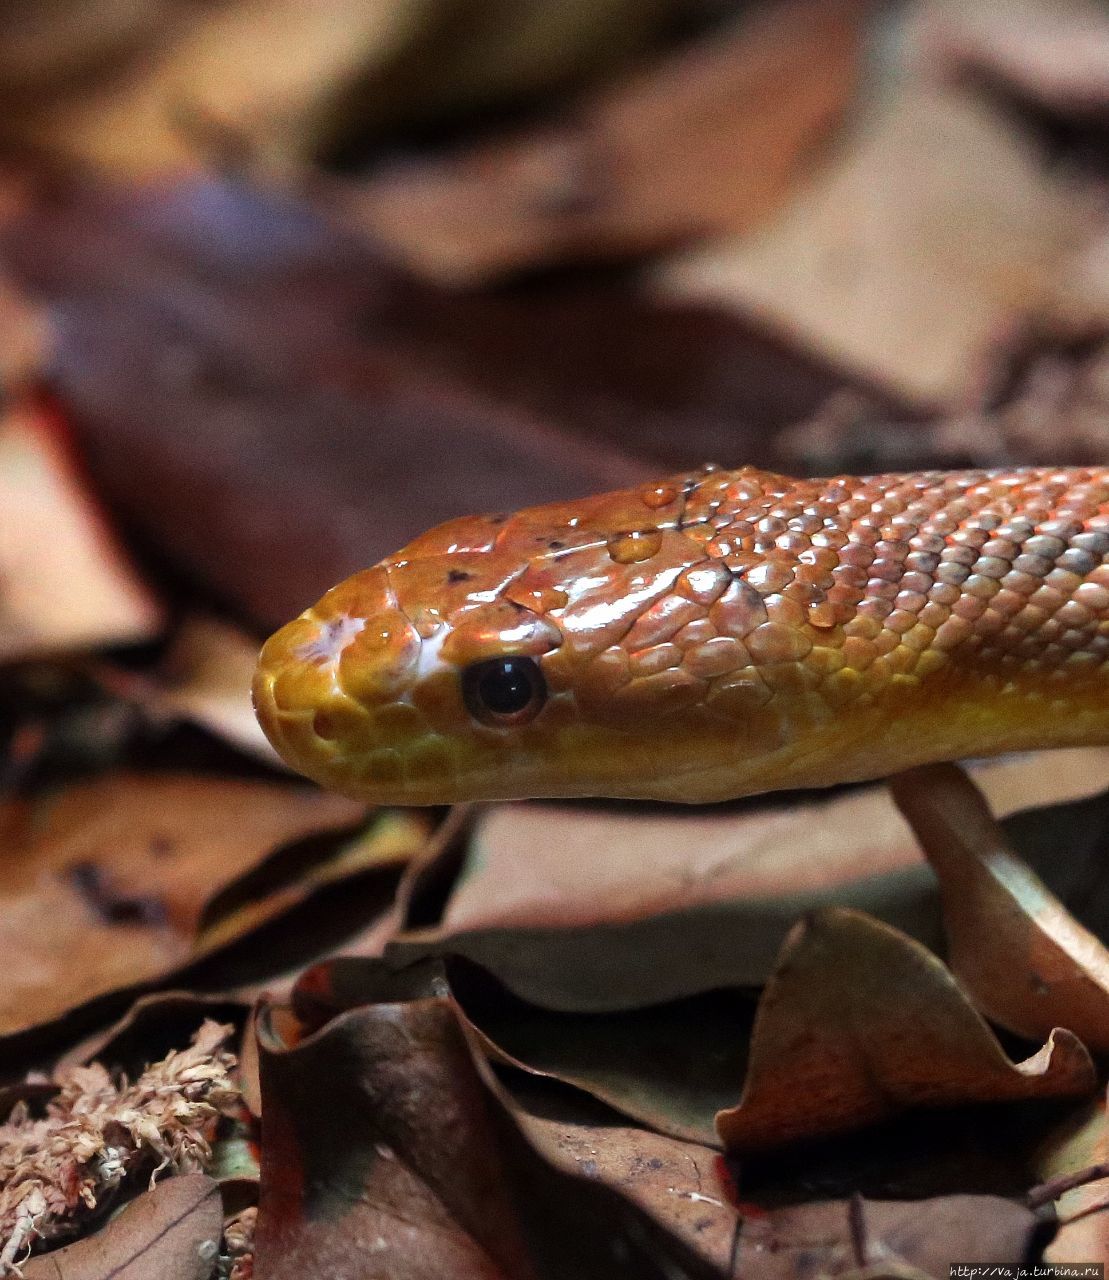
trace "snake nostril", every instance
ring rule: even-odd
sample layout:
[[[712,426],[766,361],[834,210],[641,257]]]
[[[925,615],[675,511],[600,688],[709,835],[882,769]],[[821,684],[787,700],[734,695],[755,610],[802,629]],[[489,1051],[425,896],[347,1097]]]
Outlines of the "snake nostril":
[[[325,710],[318,710],[313,717],[312,724],[313,730],[317,737],[326,740],[331,740],[339,737],[339,731],[333,716]]]

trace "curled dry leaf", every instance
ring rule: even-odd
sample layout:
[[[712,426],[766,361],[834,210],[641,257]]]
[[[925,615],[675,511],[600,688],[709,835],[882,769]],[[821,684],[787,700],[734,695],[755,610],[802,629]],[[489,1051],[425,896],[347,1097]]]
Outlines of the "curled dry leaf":
[[[1051,172],[1031,140],[980,97],[917,70],[865,121],[840,159],[771,224],[748,237],[695,248],[662,266],[656,279],[666,297],[715,301],[764,317],[823,354],[924,408],[976,403],[996,368],[999,342],[1055,303],[1060,268],[1096,229],[1096,194]],[[906,9],[906,22],[920,24],[929,5]],[[911,50],[916,42],[912,29],[899,46]]]
[[[95,997],[167,976],[175,968],[196,958],[205,944],[200,934],[209,902],[272,854],[277,846],[356,821],[365,812],[361,805],[307,787],[180,774],[118,774],[70,787],[59,794],[0,807],[0,856],[6,869],[0,916],[0,951],[6,958],[5,984],[0,997],[0,1036],[38,1026]],[[270,887],[271,915],[298,893],[279,881]],[[259,889],[242,919],[244,931],[266,917]],[[219,935],[211,925],[212,946],[231,937],[226,926]]]
[[[1009,1199],[984,1195],[956,1195],[920,1201],[855,1200],[811,1203],[744,1215],[733,1264],[735,1276],[757,1276],[757,1280],[800,1280],[807,1276],[861,1277],[856,1268],[872,1267],[871,1277],[914,1275],[921,1278],[946,1276],[955,1264],[1016,1264],[1026,1261],[1032,1242],[1044,1224],[1034,1213]]]
[[[969,73],[1005,87],[1012,93],[1063,114],[1096,115],[1109,108],[1109,16],[1098,0],[992,0],[972,6],[939,5],[930,39],[937,61],[950,66],[952,73]]]
[[[1012,849],[980,791],[957,765],[936,765],[908,772],[890,780],[891,790],[939,878],[951,968],[980,1010],[997,1023],[1028,1038],[1044,1037],[1054,1027],[1066,1027],[1097,1052],[1109,1052],[1109,950],[1075,919]],[[1058,857],[1065,857],[1066,828],[1060,830]]]
[[[415,160],[372,177],[357,192],[337,193],[337,205],[418,272],[452,286],[566,258],[619,256],[647,250],[713,230],[742,230],[774,210],[796,173],[850,104],[861,60],[868,0],[779,1],[758,14],[578,104],[569,124],[546,124],[530,134],[484,143],[443,159]]]
[[[210,1280],[219,1249],[222,1224],[222,1208],[217,1184],[201,1172],[167,1179],[132,1202],[99,1233],[21,1267],[24,1280],[170,1280]]]
[[[255,639],[232,625],[216,619],[198,616],[188,619],[175,636],[164,665],[162,682],[150,691],[150,705],[157,710],[201,726],[246,753],[280,769],[285,767],[261,730],[251,704],[250,687],[259,647]]]
[[[1109,1178],[1088,1182],[1067,1191],[1055,1201],[1054,1207],[1061,1223],[1059,1231],[1045,1252],[1045,1262],[1076,1263],[1109,1256]],[[1109,1161],[1109,1120],[1104,1092],[1077,1115],[1069,1117],[1041,1147],[1039,1170],[1043,1183],[1048,1184]]]
[[[539,1091],[522,1090],[513,1082],[513,1099],[522,1109],[517,1118],[528,1137],[554,1165],[618,1189],[729,1275],[737,1223],[730,1180],[719,1152],[711,1147],[616,1123],[601,1109],[604,1118],[590,1118],[561,1098],[554,1100]]]
[[[459,1280],[606,1280],[719,1279],[723,1274],[614,1190],[553,1167],[528,1141],[483,1062],[475,1057],[449,1000],[434,998],[355,1009],[292,1048],[284,1048],[260,1022],[262,1088],[266,1131],[256,1243],[257,1270],[272,1280],[349,1271],[364,1280],[435,1280],[448,1275]]]
[[[5,123],[8,132],[39,145],[135,174],[199,167],[208,152],[218,159],[231,157],[285,177],[353,136],[364,143],[389,123],[420,122],[538,92],[575,77],[596,72],[649,44],[678,5],[674,0],[595,0],[551,6],[541,0],[452,4],[439,0],[323,0],[306,6],[298,0],[236,0],[236,4],[174,6],[144,42],[141,27],[124,56],[106,61],[93,84],[45,85],[29,111]]]
[[[718,1133],[730,1152],[749,1152],[836,1133],[883,1120],[909,1107],[1082,1096],[1093,1091],[1097,1078],[1088,1053],[1070,1031],[1056,1029],[1039,1052],[1015,1065],[941,962],[913,940],[859,912],[831,908],[807,918],[792,930],[759,1004],[740,1104],[716,1117]]]
[[[884,788],[874,788],[787,805],[636,812],[626,807],[523,805],[483,806],[463,865],[455,871],[459,850],[448,846],[446,874],[408,911],[409,927],[389,948],[398,961],[431,953],[466,956],[488,970],[523,1000],[557,1011],[596,1012],[644,1007],[720,987],[755,986],[765,981],[791,925],[806,911],[837,904],[865,910],[934,947],[942,940],[932,878],[921,860],[917,842]],[[1093,749],[985,764],[975,772],[998,813],[1085,797],[1109,787],[1109,751]]]
[[[316,1027],[340,1011],[378,1002],[447,994],[493,1061],[571,1085],[608,1106],[675,1139],[716,1146],[714,1115],[734,1099],[736,1083],[743,1075],[754,1005],[753,997],[733,990],[712,992],[644,1009],[596,1014],[555,1013],[517,999],[485,971],[466,961],[427,959],[398,969],[377,958],[336,957],[311,967],[291,993],[296,1010],[308,1024]]]
[[[67,649],[150,640],[161,627],[161,614],[86,492],[69,458],[62,422],[44,409],[22,402],[0,417],[0,639],[0,662]]]

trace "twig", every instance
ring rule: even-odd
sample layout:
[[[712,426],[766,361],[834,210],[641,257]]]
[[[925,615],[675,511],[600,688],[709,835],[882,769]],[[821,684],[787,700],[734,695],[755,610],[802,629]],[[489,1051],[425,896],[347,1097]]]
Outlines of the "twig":
[[[1053,1202],[1068,1191],[1098,1180],[1109,1177],[1109,1162],[1101,1162],[1076,1172],[1059,1176],[1034,1187],[1026,1193],[1024,1200],[1026,1206],[1033,1210]]]

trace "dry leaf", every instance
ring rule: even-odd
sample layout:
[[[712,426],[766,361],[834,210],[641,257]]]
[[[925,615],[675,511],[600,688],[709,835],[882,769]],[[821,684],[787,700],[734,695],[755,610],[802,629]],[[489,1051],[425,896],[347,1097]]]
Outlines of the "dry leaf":
[[[165,663],[164,684],[151,691],[150,704],[163,712],[197,724],[246,753],[274,766],[284,766],[260,729],[251,704],[249,690],[258,653],[258,641],[236,627],[213,618],[197,616],[187,619],[176,634]]]
[[[44,309],[35,306],[10,285],[4,276],[0,274],[0,388],[7,396],[11,389],[24,383],[40,369],[45,360],[50,337]],[[3,194],[0,192],[0,217],[3,217]]]
[[[956,1195],[917,1202],[864,1200],[810,1203],[744,1215],[732,1274],[766,1280],[804,1280],[815,1275],[847,1279],[859,1267],[874,1265],[873,1277],[898,1275],[890,1267],[916,1268],[919,1278],[946,1276],[956,1264],[1013,1265],[1027,1261],[1031,1245],[1044,1224],[1031,1211],[1010,1200],[993,1196]]]
[[[114,774],[101,780],[75,785],[46,801],[10,803],[0,813],[0,854],[6,869],[0,925],[0,952],[7,957],[6,980],[0,1002],[0,1034],[9,1034],[47,1021],[94,997],[161,977],[198,954],[198,931],[209,900],[271,854],[276,846],[356,821],[364,807],[305,786],[239,781],[183,774]]]
[[[545,1092],[522,1090],[513,1082],[513,1099],[523,1111],[517,1116],[525,1133],[542,1153],[559,1167],[613,1187],[637,1203],[663,1225],[695,1247],[726,1274],[736,1274],[732,1268],[732,1254],[737,1223],[729,1177],[720,1154],[713,1148],[613,1122],[609,1116],[590,1118],[585,1107],[570,1107],[564,1098],[548,1098]],[[753,1269],[743,1273],[753,1280]]]
[[[658,288],[669,298],[714,300],[758,316],[830,358],[921,406],[959,407],[977,399],[995,367],[998,344],[1052,304],[1061,264],[1089,239],[1097,224],[1095,195],[1049,172],[1031,141],[970,91],[932,80],[919,69],[861,128],[833,172],[821,178],[772,224],[748,238],[695,249],[659,269]],[[910,23],[923,21],[926,6],[911,12]]]
[[[484,1065],[475,1060],[449,1001],[433,999],[363,1008],[345,1014],[289,1050],[260,1023],[265,1131],[256,1249],[258,1271],[272,1280],[350,1270],[362,1280],[436,1280],[447,1275],[462,1280],[601,1280],[723,1277],[721,1273],[612,1189],[553,1168],[526,1140]]]
[[[720,987],[759,985],[765,980],[788,931],[801,913],[834,903],[866,910],[933,946],[941,942],[933,889],[916,842],[883,787],[788,804],[637,811],[628,807],[521,805],[485,807],[437,928],[423,914],[390,948],[398,961],[432,953],[464,955],[491,971],[519,997],[550,1009],[585,1012],[637,1008]],[[975,773],[999,814],[1096,793],[1109,786],[1109,751],[1094,749],[985,764]],[[449,891],[440,885],[433,896],[439,900]]]
[[[957,765],[935,765],[894,777],[890,784],[895,800],[911,825],[939,880],[952,970],[980,1010],[997,1023],[1028,1038],[1042,1038],[1055,1027],[1067,1027],[1096,1052],[1109,1052],[1109,952],[1093,934],[1081,926],[1010,846],[981,793]],[[1058,857],[1066,858],[1066,827],[1060,827]]]
[[[779,1],[724,34],[716,35],[577,105],[569,123],[548,123],[530,133],[478,144],[442,159],[413,160],[373,176],[357,190],[335,193],[339,209],[424,276],[455,286],[564,258],[621,256],[710,232],[752,226],[775,208],[798,170],[847,108],[858,77],[867,0]]]
[[[161,627],[161,611],[138,578],[83,486],[67,452],[64,425],[53,413],[25,402],[11,408],[0,421],[0,629],[0,662],[62,650],[150,640]]]
[[[573,4],[468,3],[458,7],[440,0],[324,0],[306,5],[293,0],[238,0],[232,4],[186,7],[189,20],[143,32],[147,13],[135,25],[129,58],[118,56],[75,85],[43,83],[22,114],[4,121],[8,134],[41,147],[134,174],[198,168],[207,158],[249,160],[254,167],[285,176],[347,141],[373,139],[389,124],[424,121],[528,95],[603,68],[650,43],[677,5],[673,0],[581,0]]]
[[[743,1076],[754,1008],[753,996],[731,990],[714,992],[640,1010],[599,1014],[557,1014],[516,999],[485,972],[466,962],[423,960],[398,970],[382,959],[342,956],[321,962],[302,974],[291,995],[300,1018],[315,1027],[342,1011],[382,1001],[449,994],[493,1061],[570,1084],[626,1115],[676,1139],[716,1146],[715,1114],[734,1100],[737,1081]]]
[[[217,1184],[201,1172],[168,1178],[132,1202],[99,1233],[41,1258],[32,1260],[20,1269],[24,1280],[153,1280],[210,1280],[218,1252],[222,1226],[222,1208]]]
[[[1103,1178],[1069,1190],[1054,1203],[1061,1225],[1058,1233],[1045,1252],[1045,1262],[1064,1263],[1079,1263],[1109,1256],[1109,1178]],[[1040,1173],[1044,1182],[1074,1174],[1109,1160],[1109,1128],[1105,1095],[1103,1091],[1089,1106],[1060,1125],[1052,1139],[1043,1146],[1039,1163]]]
[[[906,936],[857,912],[833,908],[808,917],[789,934],[776,970],[761,997],[753,1033],[748,1070],[739,1105],[718,1115],[717,1130],[729,1151],[749,1152],[831,1134],[880,1121],[908,1108],[1030,1098],[1079,1097],[1092,1091],[1097,1081],[1089,1054],[1071,1033],[1057,1028],[1036,1054],[1015,1066],[939,960]]]
[[[936,57],[956,71],[971,71],[1057,111],[1082,115],[1103,113],[1109,104],[1109,16],[1099,0],[980,0],[972,6],[949,2],[938,7],[936,27],[930,34]]]

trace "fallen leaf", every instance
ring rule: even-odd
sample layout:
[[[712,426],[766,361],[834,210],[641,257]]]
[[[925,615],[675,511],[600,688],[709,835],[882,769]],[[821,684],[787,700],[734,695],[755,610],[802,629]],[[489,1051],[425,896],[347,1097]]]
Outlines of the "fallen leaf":
[[[299,1016],[308,1026],[319,1026],[340,1012],[387,1000],[449,994],[493,1061],[572,1085],[619,1112],[676,1139],[716,1146],[715,1114],[734,1100],[737,1081],[743,1076],[754,1008],[754,995],[733,990],[717,991],[639,1010],[598,1014],[553,1013],[513,997],[492,977],[472,964],[451,959],[418,961],[399,970],[382,959],[339,956],[314,965],[300,977],[290,997]]]
[[[514,1280],[612,1278],[719,1277],[723,1274],[614,1190],[554,1168],[529,1144],[484,1065],[474,1058],[450,1003],[443,998],[362,1008],[343,1015],[288,1050],[260,1023],[262,1086],[266,1130],[256,1244],[258,1272],[273,1279],[350,1270],[364,1280],[436,1280],[443,1276]]]
[[[524,1000],[557,1011],[597,1012],[642,1007],[721,987],[754,986],[766,981],[787,932],[802,913],[829,905],[851,906],[878,916],[932,946],[941,942],[934,884],[920,858],[918,844],[883,787],[784,804],[642,810],[625,807],[545,805],[492,806],[482,809],[463,866],[453,872],[453,888],[440,883],[432,896],[441,909],[433,921],[426,907],[390,945],[389,954],[401,962],[427,954],[462,955],[480,964]],[[1094,749],[984,764],[975,773],[999,814],[1088,795],[1109,787],[1109,751]]]
[[[1079,1263],[1109,1256],[1109,1177],[1068,1190],[1054,1204],[1060,1223],[1059,1231],[1045,1251],[1044,1261],[1052,1263]],[[1086,1107],[1060,1125],[1051,1139],[1043,1144],[1039,1159],[1039,1173],[1044,1182],[1078,1172],[1109,1160],[1109,1125],[1107,1121],[1106,1096],[1103,1092]]]
[[[112,56],[92,60],[75,83],[11,49],[7,54],[39,88],[36,94],[23,93],[23,112],[8,111],[5,133],[39,148],[139,175],[197,168],[207,159],[249,161],[253,169],[286,177],[351,140],[364,146],[390,124],[420,123],[519,99],[605,69],[650,44],[677,7],[673,0],[607,0],[563,5],[467,3],[456,9],[440,0],[391,0],[367,6],[355,0],[333,0],[306,6],[290,0],[241,0],[217,6],[148,6]],[[90,43],[110,47],[113,24]],[[78,45],[79,28],[55,43]],[[4,66],[4,31],[0,29],[0,67]]]
[[[99,1060],[113,1070],[122,1070],[133,1079],[149,1062],[159,1059],[188,1041],[195,1028],[206,1020],[242,1027],[249,1009],[243,1001],[223,996],[171,990],[141,995],[119,1019],[68,1048],[54,1063],[54,1075],[70,1067]]]
[[[551,1162],[566,1170],[613,1187],[650,1213],[658,1222],[695,1247],[726,1274],[734,1276],[733,1251],[738,1224],[729,1177],[719,1152],[711,1147],[616,1123],[600,1107],[572,1106],[563,1097],[551,1098],[542,1089],[526,1089],[513,1080],[510,1084],[519,1122],[526,1135]]]
[[[0,662],[78,648],[145,641],[156,635],[162,622],[159,607],[140,581],[78,477],[63,439],[64,427],[59,419],[25,401],[10,408],[0,422],[0,509],[5,513],[0,528]]]
[[[791,932],[756,1013],[747,1074],[739,1104],[717,1116],[717,1130],[728,1151],[749,1152],[828,1135],[880,1121],[910,1107],[1005,1101],[1026,1098],[1079,1097],[1091,1092],[1097,1081],[1088,1052],[1069,1031],[1055,1029],[1041,1050],[1015,1065],[940,961],[908,937],[853,910],[829,909],[808,917]]]
[[[259,647],[257,640],[231,625],[213,618],[198,616],[187,619],[175,635],[161,672],[162,680],[149,692],[149,705],[162,713],[195,723],[249,755],[279,768],[284,765],[262,732],[253,711],[249,691]]]
[[[849,105],[859,75],[867,0],[822,0],[818,4],[781,0],[727,30],[686,48],[577,104],[568,123],[544,123],[528,133],[472,145],[444,158],[414,159],[376,173],[356,188],[336,189],[333,202],[345,215],[423,276],[455,286],[562,259],[626,256],[713,231],[745,229],[766,217]]]
[[[7,395],[23,384],[40,369],[45,361],[49,345],[49,328],[43,308],[34,306],[31,301],[23,296],[0,274],[0,387]],[[0,192],[0,217],[3,217],[3,194]]]
[[[895,800],[914,831],[939,880],[952,971],[978,1007],[989,1019],[1027,1038],[1042,1038],[1055,1027],[1067,1027],[1096,1052],[1109,1052],[1109,950],[1074,918],[1012,849],[983,796],[957,765],[935,765],[897,776],[889,782]],[[1059,832],[1059,857],[1067,857],[1065,828]]]
[[[977,74],[1058,112],[1095,116],[1109,105],[1109,22],[1103,5],[1093,0],[982,0],[974,6],[946,5],[939,9],[930,39],[935,57],[954,72]]]
[[[1030,141],[972,91],[938,80],[917,67],[860,128],[838,163],[768,226],[747,237],[694,248],[657,268],[656,287],[667,299],[714,300],[757,315],[830,358],[925,409],[956,408],[975,403],[996,369],[999,344],[1051,307],[1061,266],[1097,229],[1094,192],[1052,174]],[[912,50],[930,6],[909,10],[900,47]]]
[[[201,922],[209,900],[272,854],[275,846],[356,821],[364,807],[307,787],[180,774],[116,774],[31,801],[9,802],[2,812],[0,856],[5,863],[4,909],[0,916],[0,952],[8,958],[0,1011],[0,1035],[42,1024],[95,997],[158,979],[197,955]]]
[[[1026,1263],[1036,1236],[1044,1233],[1045,1221],[1016,1202],[995,1196],[957,1195],[918,1201],[857,1200],[803,1204],[744,1216],[733,1263],[735,1276],[757,1276],[758,1280],[799,1280],[812,1275],[845,1277],[858,1274],[856,1268],[873,1267],[872,1276],[896,1276],[895,1266],[914,1267],[922,1278],[945,1276],[959,1264],[996,1266]]]
[[[217,1184],[204,1174],[197,1173],[167,1178],[129,1204],[97,1234],[22,1265],[21,1273],[25,1280],[151,1280],[210,1280],[217,1258],[222,1227],[222,1208]]]

